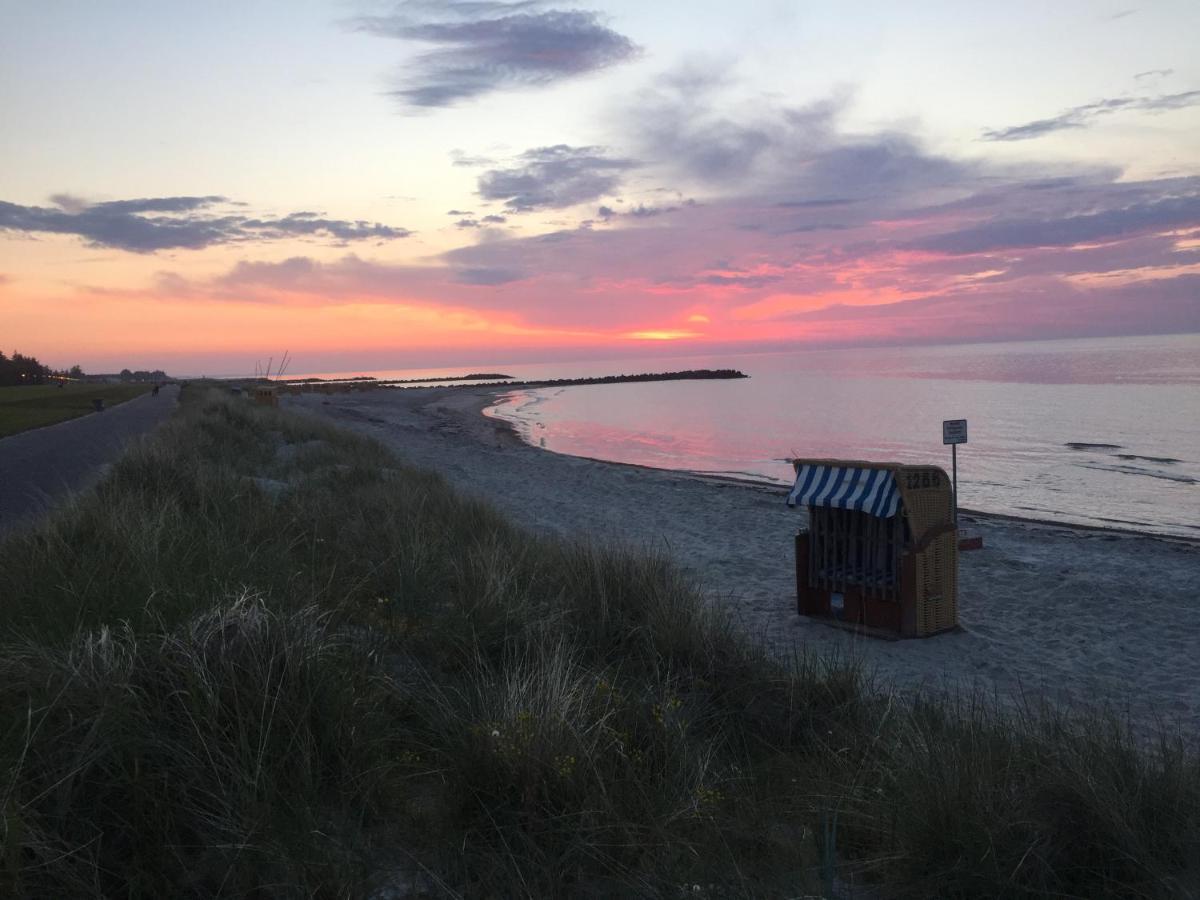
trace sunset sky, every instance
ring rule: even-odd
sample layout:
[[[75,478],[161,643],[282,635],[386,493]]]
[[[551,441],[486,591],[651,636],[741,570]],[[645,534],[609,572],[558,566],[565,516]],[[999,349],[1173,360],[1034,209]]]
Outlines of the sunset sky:
[[[1172,2],[721,2],[658,0],[471,2],[6,0],[0,4],[0,349],[34,354],[50,365],[237,374],[289,348],[300,371],[371,370],[768,347],[964,341],[1200,331],[1200,2]]]

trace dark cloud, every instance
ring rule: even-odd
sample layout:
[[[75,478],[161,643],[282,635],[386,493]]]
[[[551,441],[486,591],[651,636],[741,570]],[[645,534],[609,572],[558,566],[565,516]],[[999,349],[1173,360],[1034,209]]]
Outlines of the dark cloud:
[[[464,284],[489,286],[490,285],[501,285],[521,280],[529,276],[519,270],[494,267],[463,267],[455,270],[455,281]]]
[[[1136,98],[1130,103],[1130,108],[1152,111],[1166,111],[1180,109],[1200,105],[1200,89],[1186,92],[1142,98]]]
[[[1118,239],[1155,231],[1185,227],[1200,227],[1200,192],[1186,196],[1172,197],[1094,213],[1054,218],[1016,218],[994,221],[953,232],[933,236],[909,243],[909,248],[952,254],[966,254],[1035,247],[1064,247],[1085,243]]]
[[[470,216],[474,215],[473,211],[465,210],[452,209],[448,210],[446,214],[450,216]]]
[[[1164,78],[1174,74],[1174,68],[1164,68],[1162,69],[1153,69],[1137,73],[1133,76],[1135,80],[1140,80]]]
[[[496,160],[492,158],[478,155],[474,156],[469,156],[460,150],[452,150],[450,154],[452,165],[458,167],[483,167],[496,164]]]
[[[618,210],[606,205],[602,205],[597,209],[596,217],[606,222],[617,216],[626,216],[638,219],[645,219],[679,211],[682,205],[662,206],[654,206],[640,203],[630,208]],[[695,200],[689,200],[684,205],[695,205]]]
[[[805,197],[831,190],[853,201],[887,196],[895,197],[948,188],[960,188],[972,180],[976,173],[972,165],[927,152],[915,137],[897,132],[884,132],[864,137],[849,137],[835,142],[833,146],[803,156],[803,168],[793,178]],[[849,205],[838,203],[809,207],[817,209]]]
[[[806,200],[792,200],[780,201],[775,204],[776,207],[787,209],[798,209],[821,208],[836,207],[845,206],[856,201],[846,198],[815,198]]]
[[[88,201],[78,196],[65,193],[58,193],[50,196],[50,202],[59,207],[66,212],[75,213],[81,212],[89,205]],[[219,197],[210,198],[216,203],[224,199]]]
[[[24,206],[0,201],[0,231],[77,235],[90,245],[143,253],[172,249],[199,249],[218,244],[297,237],[324,237],[340,243],[365,239],[390,240],[409,236],[409,230],[370,222],[330,219],[313,212],[296,212],[280,218],[255,218],[227,209],[241,205],[219,196],[146,198],[90,204],[67,194],[53,197],[56,208]]]
[[[845,94],[802,107],[780,108],[758,98],[739,97],[736,84],[726,76],[721,66],[706,61],[687,64],[656,79],[653,86],[637,95],[625,112],[625,125],[639,153],[649,161],[677,170],[682,175],[712,184],[746,184],[746,180],[782,163],[831,146],[835,140],[835,120],[850,98]]]
[[[375,35],[434,45],[437,49],[418,55],[400,86],[391,93],[411,107],[447,107],[463,100],[505,88],[544,86],[631,59],[639,52],[636,45],[626,37],[607,27],[595,11],[548,9],[536,2],[410,2],[400,4],[392,15],[361,17],[353,23],[359,30]]]
[[[487,215],[480,218],[475,218],[471,213],[465,213],[464,217],[455,222],[456,227],[463,229],[472,229],[485,228],[489,225],[495,225],[507,223],[507,217],[499,215]]]
[[[772,286],[785,280],[782,274],[756,274],[733,271],[735,272],[701,274],[694,276],[684,276],[660,279],[657,283],[683,289],[693,289],[699,287],[728,287],[751,290]]]
[[[806,106],[782,107],[762,97],[741,96],[733,82],[723,76],[718,65],[692,65],[660,77],[653,88],[638,95],[623,117],[640,158],[670,171],[673,177],[739,192],[742,196],[773,195],[773,202],[797,209],[844,206],[864,199],[892,202],[910,191],[961,188],[973,177],[975,166],[928,152],[914,136],[896,131],[845,135],[837,125],[851,98],[845,91]]]
[[[601,148],[558,145],[527,150],[519,156],[515,164],[508,168],[488,170],[480,175],[477,186],[480,196],[488,200],[503,201],[510,212],[563,208],[600,198],[615,191],[619,185],[621,173],[638,165],[632,160],[605,157]]]
[[[955,340],[990,340],[1176,333],[1193,333],[1200,329],[1200,305],[1194,301],[1200,290],[1200,275],[1184,274],[1177,277],[1085,289],[1056,284],[1036,283],[1018,291],[1006,285],[995,290],[969,293],[949,293],[888,304],[857,306],[833,305],[809,312],[798,312],[780,320],[798,322],[841,321],[852,322],[889,321],[894,324],[878,333],[897,341],[920,340],[950,321],[956,324]]]
[[[148,198],[107,202],[91,205],[84,202],[82,206],[75,206],[81,202],[78,198],[70,197],[72,207],[82,212],[88,209],[102,210],[106,213],[114,213],[137,214],[154,212],[169,213],[184,213],[220,204],[232,205],[227,198],[219,196],[206,196],[204,197],[182,197]]]
[[[238,227],[245,232],[247,239],[277,239],[300,236],[317,236],[331,238],[338,242],[375,239],[380,240],[389,240],[407,237],[412,233],[408,230],[360,220],[348,221],[323,218],[318,213],[293,213],[279,219],[244,219]]]
[[[1200,90],[1164,95],[1105,99],[1070,108],[1056,116],[1005,128],[984,130],[980,139],[987,141],[1015,141],[1032,139],[1057,131],[1086,127],[1096,118],[1123,111],[1137,111],[1162,112],[1200,105]],[[1155,74],[1150,72],[1141,75]]]
[[[678,211],[681,207],[677,206],[662,207],[654,206],[649,206],[640,203],[628,210],[625,214],[636,218],[649,218]]]
[[[1082,247],[1074,247],[1066,251],[1059,247],[1040,248],[1036,250],[1022,249],[1019,254],[1007,254],[960,256],[952,259],[977,261],[976,271],[992,270],[986,280],[993,282],[1011,282],[1032,277],[1081,275],[1102,276],[1111,273],[1127,274],[1152,269],[1172,269],[1200,264],[1200,249],[1180,248],[1175,237],[1151,234],[1134,237],[1126,240]],[[947,259],[935,260],[930,267],[931,271],[944,270]]]
[[[654,87],[642,93],[628,115],[630,130],[635,140],[652,159],[681,169],[686,173],[706,181],[723,181],[743,177],[753,166],[758,157],[771,142],[772,124],[760,121],[739,121],[714,111],[719,107],[717,95],[725,88],[725,80],[711,66],[687,65],[658,79]]]

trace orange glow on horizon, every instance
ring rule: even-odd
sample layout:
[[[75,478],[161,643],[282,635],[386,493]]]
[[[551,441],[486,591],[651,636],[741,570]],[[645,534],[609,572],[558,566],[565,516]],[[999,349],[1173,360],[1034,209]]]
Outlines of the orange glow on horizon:
[[[0,305],[8,346],[57,366],[127,358],[141,369],[158,358],[219,356],[252,360],[280,346],[311,356],[418,352],[427,357],[487,358],[495,351],[581,350],[692,342],[699,345],[789,341],[809,345],[881,340],[942,340],[998,333],[1019,335],[1024,327],[1047,321],[1048,313],[1022,307],[1022,293],[1041,300],[1199,274],[1200,228],[1167,232],[1179,263],[1096,271],[1043,272],[1037,265],[1046,255],[1043,249],[953,255],[893,247],[842,253],[821,246],[799,259],[789,254],[772,263],[758,248],[739,246],[715,263],[715,254],[683,244],[677,255],[651,260],[596,260],[582,253],[577,275],[557,256],[540,275],[537,262],[520,268],[436,264],[421,256],[361,256],[343,249],[280,244],[261,251],[231,247],[157,255],[83,249],[63,238],[24,242],[0,270]],[[1058,326],[1084,320],[1082,304],[1064,301]],[[1080,243],[1054,251],[1063,255],[1109,245]]]
[[[692,338],[696,338],[702,336],[697,332],[693,332],[678,330],[649,330],[645,331],[628,332],[624,336],[635,340],[658,341],[669,341]]]

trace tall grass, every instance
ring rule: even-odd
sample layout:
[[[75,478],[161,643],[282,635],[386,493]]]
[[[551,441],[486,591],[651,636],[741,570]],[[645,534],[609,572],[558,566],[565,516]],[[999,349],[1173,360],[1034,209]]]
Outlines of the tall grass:
[[[247,894],[267,885],[302,885],[313,890],[347,883],[346,857],[336,842],[356,839],[377,808],[378,785],[371,775],[386,758],[381,741],[357,741],[356,732],[382,713],[389,699],[370,673],[347,657],[344,641],[329,631],[327,617],[307,608],[282,617],[246,595],[174,629],[141,636],[124,624],[83,635],[63,650],[30,644],[9,646],[0,662],[7,775],[4,794],[5,886],[7,896],[161,896]]]
[[[905,701],[872,688],[859,667],[804,655],[781,661],[752,645],[668,558],[626,547],[536,538],[514,527],[486,505],[456,494],[435,474],[409,468],[378,445],[308,419],[192,390],[172,423],[128,452],[96,490],[35,529],[0,542],[0,759],[4,766],[0,892],[14,896],[158,896],[785,897],[831,894],[868,880],[872,896],[1197,896],[1200,771],[1194,749],[1166,736],[1151,750],[1115,720],[1083,721],[1041,708],[1012,715],[984,702]]]

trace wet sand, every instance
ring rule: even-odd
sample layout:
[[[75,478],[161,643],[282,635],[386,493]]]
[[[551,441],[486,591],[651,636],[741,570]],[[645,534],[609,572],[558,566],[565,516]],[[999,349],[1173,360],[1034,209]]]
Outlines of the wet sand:
[[[970,513],[961,522],[983,536],[985,549],[960,555],[959,631],[924,639],[891,642],[862,637],[796,615],[792,537],[806,515],[785,506],[782,488],[564,456],[528,446],[505,423],[481,415],[499,390],[461,387],[370,391],[333,395],[308,394],[287,399],[287,405],[318,413],[383,441],[413,464],[438,470],[461,490],[491,501],[522,525],[541,533],[588,536],[665,550],[697,576],[712,599],[729,607],[751,635],[786,653],[794,646],[861,657],[883,687],[981,690],[1005,700],[1044,694],[1063,702],[1111,705],[1145,726],[1159,719],[1200,735],[1200,544],[1134,533],[1055,524]]]

